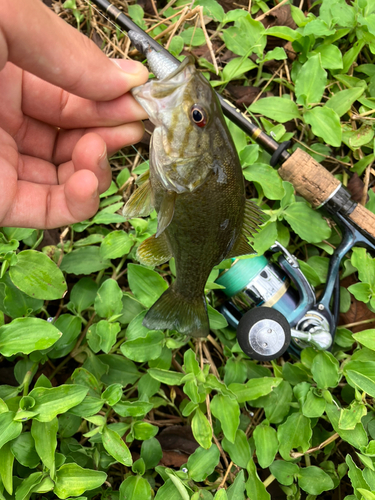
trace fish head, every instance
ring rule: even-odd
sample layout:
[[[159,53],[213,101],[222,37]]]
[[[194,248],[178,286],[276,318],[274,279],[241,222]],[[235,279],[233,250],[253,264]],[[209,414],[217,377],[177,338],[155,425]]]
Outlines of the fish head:
[[[194,190],[204,182],[212,169],[214,163],[213,152],[221,149],[227,141],[228,134],[219,102],[210,84],[195,67],[193,57],[189,56],[168,76],[160,80],[152,80],[147,83],[132,90],[133,95],[146,111],[155,128],[152,140],[150,168],[165,188],[179,193]]]

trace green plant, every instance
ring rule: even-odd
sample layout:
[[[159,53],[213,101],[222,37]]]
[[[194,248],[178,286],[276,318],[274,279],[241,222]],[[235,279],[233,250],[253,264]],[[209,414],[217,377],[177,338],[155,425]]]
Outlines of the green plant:
[[[234,332],[215,308],[219,300],[215,292],[219,269],[213,269],[206,286],[212,335],[206,341],[192,340],[172,331],[150,331],[141,325],[145,313],[175,277],[174,261],[153,270],[137,264],[135,253],[138,244],[156,232],[156,216],[126,221],[120,212],[135,177],[148,170],[148,161],[136,165],[131,149],[113,158],[114,179],[108,191],[102,195],[99,212],[90,220],[69,227],[53,245],[43,246],[43,232],[30,229],[2,228],[0,235],[0,354],[9,379],[0,388],[0,498],[22,500],[38,498],[166,499],[269,500],[276,483],[288,500],[318,498],[323,492],[338,489],[346,500],[375,499],[375,329],[371,329],[375,307],[375,259],[362,248],[353,249],[342,266],[341,277],[355,277],[348,291],[342,289],[341,312],[347,312],[354,297],[370,314],[360,324],[365,329],[353,335],[349,325],[338,327],[332,352],[303,349],[300,359],[287,358],[263,365],[248,358],[240,350]],[[202,6],[208,26],[195,27],[194,21],[183,20],[169,47],[180,58],[183,48],[193,51],[206,41],[205,32],[236,55],[215,74],[213,63],[199,54],[199,65],[219,92],[228,92],[228,84],[239,82],[245,87],[256,86],[275,95],[257,100],[247,109],[277,141],[292,139],[329,168],[335,162],[335,174],[346,186],[351,173],[366,174],[362,190],[370,196],[366,206],[375,212],[375,195],[369,187],[374,159],[375,3],[371,0],[327,0],[316,2],[308,14],[292,4],[290,12],[298,28],[274,26],[267,30],[254,17],[270,10],[274,2],[252,1],[250,15],[245,8],[226,11],[214,0],[197,0],[193,7]],[[303,272],[319,294],[326,281],[329,257],[342,238],[334,223],[294,193],[292,185],[282,181],[269,164],[270,156],[233,124],[229,124],[249,186],[247,194],[258,202],[269,217],[252,243],[260,255],[278,240],[298,257]],[[191,427],[190,447],[177,466],[176,457],[166,466],[168,451],[160,438],[174,423],[182,430]],[[163,23],[151,32],[158,35],[179,21],[186,2],[178,0],[160,15]],[[293,43],[294,62],[287,62],[284,48],[266,49],[268,35]],[[84,32],[94,28],[84,25],[88,7],[65,2]],[[128,13],[142,27],[154,25],[139,5],[131,4]],[[271,60],[289,70],[272,76],[267,65]],[[118,28],[108,27],[115,34],[114,43],[121,44]]]

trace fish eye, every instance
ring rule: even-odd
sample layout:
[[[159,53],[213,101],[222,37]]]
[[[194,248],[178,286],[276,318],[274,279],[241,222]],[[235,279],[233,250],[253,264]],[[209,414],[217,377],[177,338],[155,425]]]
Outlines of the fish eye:
[[[196,104],[192,106],[191,111],[191,118],[194,123],[199,127],[204,127],[207,123],[207,116],[205,111],[202,106]]]

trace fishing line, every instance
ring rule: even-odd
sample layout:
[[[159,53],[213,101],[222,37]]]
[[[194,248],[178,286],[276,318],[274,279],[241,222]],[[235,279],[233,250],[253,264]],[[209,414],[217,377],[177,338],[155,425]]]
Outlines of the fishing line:
[[[98,13],[108,22],[119,31],[126,36],[128,36],[126,31],[121,30],[121,29],[118,25],[104,15],[103,12],[94,5],[88,0],[83,0]]]

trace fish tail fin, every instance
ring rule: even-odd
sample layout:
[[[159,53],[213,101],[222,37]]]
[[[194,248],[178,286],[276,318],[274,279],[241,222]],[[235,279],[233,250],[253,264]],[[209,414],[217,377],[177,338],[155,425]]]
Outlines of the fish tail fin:
[[[143,321],[143,325],[152,330],[163,329],[171,329],[176,330],[181,333],[195,337],[206,337],[209,333],[209,323],[205,298],[203,294],[193,298],[187,297],[181,294],[176,288],[174,283],[163,294],[150,309],[147,313]]]

